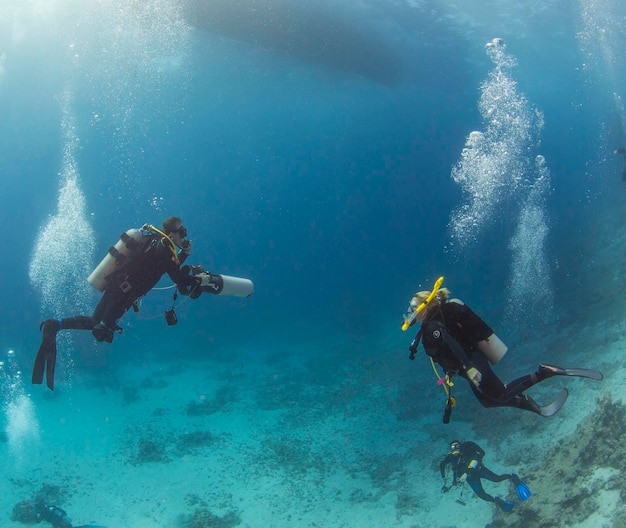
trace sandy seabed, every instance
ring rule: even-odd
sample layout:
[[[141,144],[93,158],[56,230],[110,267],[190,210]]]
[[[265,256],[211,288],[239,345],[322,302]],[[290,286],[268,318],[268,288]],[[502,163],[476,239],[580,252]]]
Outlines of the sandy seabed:
[[[615,401],[624,401],[623,341],[617,339],[603,346],[602,355],[582,352],[566,366],[592,366],[605,372],[604,382],[566,378],[551,379],[545,393],[555,395],[563,385],[570,389],[570,399],[558,415],[550,420],[512,409],[481,409],[465,386],[456,389],[462,400],[450,426],[441,425],[442,398],[435,384],[419,388],[420,403],[406,411],[413,395],[406,387],[416,368],[430,368],[423,356],[418,367],[411,363],[406,379],[393,381],[384,366],[386,358],[341,362],[321,355],[317,369],[299,363],[298,357],[312,357],[310,348],[281,361],[233,362],[204,361],[127,365],[105,384],[75,374],[71,384],[60,384],[53,394],[43,387],[29,387],[5,404],[5,441],[0,444],[3,492],[0,496],[0,525],[9,528],[26,526],[10,519],[14,506],[39,494],[67,510],[75,525],[96,524],[111,528],[256,527],[407,527],[484,527],[494,518],[495,505],[478,500],[467,486],[442,494],[438,463],[452,437],[479,442],[486,450],[485,464],[495,472],[517,472],[523,479],[531,467],[533,480],[541,479],[540,469],[549,451],[572,435],[583,418],[592,413],[605,393]],[[606,489],[595,499],[604,505],[576,527],[609,526],[619,502],[619,493]],[[484,482],[487,492],[514,500],[510,484]],[[597,328],[588,335],[620,335],[623,328]],[[599,468],[595,479],[612,478],[611,471]]]

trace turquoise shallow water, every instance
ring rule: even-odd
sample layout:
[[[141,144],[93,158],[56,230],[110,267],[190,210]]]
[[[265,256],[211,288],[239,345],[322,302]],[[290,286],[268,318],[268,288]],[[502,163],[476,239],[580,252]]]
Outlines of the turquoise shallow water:
[[[2,526],[23,526],[10,520],[14,505],[44,490],[79,524],[91,522],[112,527],[190,526],[195,511],[206,510],[220,526],[486,526],[494,509],[464,491],[465,507],[442,495],[435,464],[453,436],[485,445],[490,467],[498,472],[538,467],[551,448],[566,440],[605,392],[622,401],[620,344],[623,331],[623,157],[613,151],[625,144],[623,96],[624,8],[616,2],[549,2],[524,10],[509,2],[451,5],[441,2],[320,2],[225,2],[180,4],[171,0],[124,3],[106,1],[86,7],[72,0],[53,2],[5,2],[0,8],[0,198],[6,249],[0,280],[5,306],[0,323],[1,454],[3,479]],[[91,312],[99,297],[85,279],[123,230],[181,215],[193,241],[192,261],[214,272],[253,279],[256,293],[248,300],[209,296],[177,302],[178,326],[168,327],[162,317],[173,302],[167,279],[144,299],[139,314],[127,313],[113,345],[97,344],[87,335],[60,333],[56,392],[28,384],[42,319]],[[536,399],[547,402],[566,384],[571,395],[563,411],[549,422],[511,410],[483,410],[460,379],[455,388],[460,403],[449,426],[442,425],[443,393],[421,349],[414,363],[406,359],[413,334],[401,332],[402,315],[414,290],[429,289],[440,274],[449,288],[489,322],[510,349],[497,371],[505,381],[530,372],[542,361],[599,368],[607,375],[602,384],[560,379],[532,390]],[[598,461],[594,481],[608,523],[616,508],[608,470]],[[545,480],[539,470],[529,470],[536,486]],[[555,487],[552,505],[566,500]],[[492,489],[503,496],[510,492],[503,483]]]

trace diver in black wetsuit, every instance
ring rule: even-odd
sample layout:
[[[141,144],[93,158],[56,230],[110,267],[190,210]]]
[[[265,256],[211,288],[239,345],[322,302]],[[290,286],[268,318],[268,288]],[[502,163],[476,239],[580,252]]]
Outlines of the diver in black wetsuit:
[[[454,486],[467,482],[478,497],[485,501],[494,502],[503,512],[508,512],[514,507],[514,503],[495,497],[486,493],[482,486],[481,479],[485,479],[494,482],[501,482],[509,479],[513,484],[520,500],[527,500],[530,496],[530,491],[516,474],[507,474],[497,475],[482,464],[485,453],[483,449],[474,442],[465,442],[453,441],[450,446],[450,451],[440,462],[440,473],[445,482],[441,492],[447,493]],[[451,468],[453,479],[451,486],[446,486],[447,480],[446,471],[448,464]]]
[[[584,377],[601,380],[603,376],[599,371],[584,369],[568,369],[542,364],[536,372],[519,378],[505,385],[491,369],[490,362],[497,363],[507,350],[505,345],[497,338],[491,328],[466,305],[458,299],[448,300],[449,292],[446,288],[438,289],[437,285],[433,292],[417,292],[412,299],[409,309],[410,316],[405,323],[408,327],[418,321],[422,323],[420,330],[410,346],[410,359],[414,359],[421,338],[427,354],[444,369],[448,380],[457,374],[466,379],[476,397],[484,407],[497,407],[508,406],[530,411],[545,416],[552,416],[563,406],[568,394],[567,389],[563,389],[555,401],[544,407],[539,406],[533,399],[523,393],[532,386],[551,377],[559,375]],[[453,404],[449,397],[444,422],[449,419],[449,412]]]
[[[132,258],[120,259],[121,265],[106,278],[104,293],[91,316],[80,315],[59,320],[50,318],[42,323],[43,338],[36,357],[32,378],[32,384],[42,384],[45,367],[47,387],[54,390],[54,369],[56,357],[56,335],[59,330],[71,329],[90,330],[98,342],[105,341],[111,343],[115,331],[122,332],[117,322],[132,305],[137,312],[137,301],[153,288],[166,272],[179,287],[178,289],[182,295],[190,295],[201,282],[200,277],[189,275],[188,265],[181,269],[181,265],[191,253],[192,243],[185,239],[188,233],[180,218],[171,216],[164,220],[161,231],[151,226],[134,249]],[[109,251],[114,255],[115,247]]]
[[[37,523],[44,521],[49,522],[53,528],[107,528],[102,526],[88,525],[83,525],[74,527],[71,523],[71,519],[68,517],[66,512],[57,506],[49,506],[39,503],[35,507],[37,518]]]

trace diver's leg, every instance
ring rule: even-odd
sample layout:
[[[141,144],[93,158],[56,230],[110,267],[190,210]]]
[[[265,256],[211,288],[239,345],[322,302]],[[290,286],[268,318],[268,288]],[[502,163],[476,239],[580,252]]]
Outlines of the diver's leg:
[[[68,329],[91,330],[95,326],[94,319],[90,316],[79,316],[81,315],[63,319],[60,321],[62,330]]]
[[[46,377],[46,384],[52,390],[54,390],[54,375],[57,352],[56,335],[59,330],[72,329],[86,329],[90,330],[94,327],[93,319],[88,316],[76,316],[60,320],[54,319],[49,319],[43,322],[40,327],[43,333],[42,340],[35,361],[31,381],[34,384],[41,384],[43,380],[43,374],[45,369]]]
[[[541,364],[536,372],[526,376],[524,376],[513,381],[506,386],[505,398],[514,398],[521,394],[531,387],[545,380],[555,376],[567,376],[582,377],[599,380],[603,378],[602,373],[596,370],[584,369],[568,369],[545,364]]]
[[[546,368],[542,365],[540,365],[539,369],[534,373],[516,379],[506,385],[506,396],[509,398],[513,398],[521,394],[531,387],[545,380],[559,374],[559,372],[555,369]]]
[[[95,322],[92,332],[97,341],[101,342],[104,341],[111,343],[112,342],[115,331],[121,331],[121,328],[116,324],[119,320],[132,305],[136,301],[135,297],[123,292],[118,287],[111,290],[107,290],[98,304],[92,317]]]
[[[482,466],[479,471],[480,478],[483,478],[493,482],[501,482],[505,480],[514,480],[514,475],[505,473],[506,474],[498,475],[496,474],[484,466]]]
[[[506,395],[506,386],[492,370],[486,357],[479,353],[474,353],[471,358],[472,362],[481,374],[481,380],[477,388],[469,379],[468,382],[475,396],[484,407],[499,407],[508,405]],[[465,373],[460,374],[467,380]]]
[[[494,497],[485,492],[481,484],[482,468],[479,472],[470,474],[467,478],[468,483],[477,496],[486,501],[495,503],[503,512],[509,512],[514,507],[514,503],[504,500],[499,497]]]
[[[483,500],[490,502],[495,502],[494,497],[485,492],[481,482],[480,476],[476,472],[468,475],[466,481],[470,486],[476,495]]]
[[[553,401],[545,406],[541,406],[530,397],[524,394],[518,395],[504,405],[518,408],[523,410],[527,410],[545,417],[550,417],[556,414],[562,407],[566,401],[568,396],[568,391],[564,387]]]

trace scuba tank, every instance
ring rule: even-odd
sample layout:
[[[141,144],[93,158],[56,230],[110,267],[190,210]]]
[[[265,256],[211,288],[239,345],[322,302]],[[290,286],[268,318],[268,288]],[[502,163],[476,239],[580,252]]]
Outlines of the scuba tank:
[[[118,267],[122,265],[127,258],[134,253],[140,247],[140,243],[144,235],[140,229],[132,228],[123,233],[118,241],[115,245],[110,247],[107,254],[89,276],[87,280],[95,289],[101,292],[107,287],[107,277],[114,273]]]
[[[493,333],[485,340],[478,342],[476,345],[478,349],[489,361],[492,365],[496,365],[506,353],[509,348]]]

